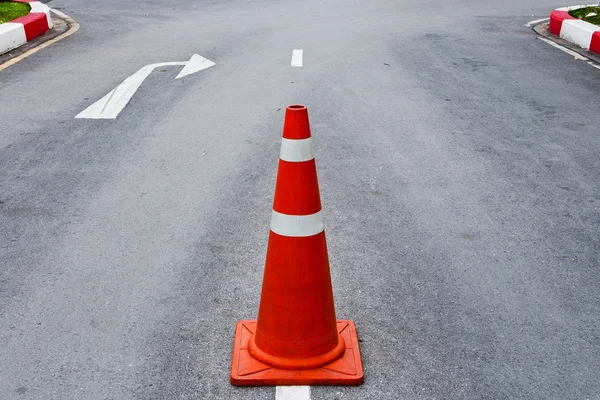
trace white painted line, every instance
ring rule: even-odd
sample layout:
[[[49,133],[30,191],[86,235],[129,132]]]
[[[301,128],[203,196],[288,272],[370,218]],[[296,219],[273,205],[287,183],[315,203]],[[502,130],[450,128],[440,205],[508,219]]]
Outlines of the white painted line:
[[[560,50],[574,57],[575,59],[583,61],[588,61],[589,59],[571,50],[552,41],[548,39],[539,37],[538,39],[543,41]]]
[[[322,218],[322,212],[320,211],[314,214],[298,216],[279,213],[274,210],[272,211],[271,226],[271,231],[282,236],[291,237],[308,237],[316,235],[324,231],[324,226]]]
[[[314,155],[312,138],[297,140],[282,138],[281,148],[280,153],[280,159],[284,161],[293,162],[303,162],[308,161],[314,159]]]
[[[543,18],[541,19],[540,19],[528,22],[528,23],[524,25],[527,27],[531,27],[529,26],[535,25],[539,23],[544,22],[550,19],[551,18]]]
[[[303,50],[301,49],[294,49],[292,54],[291,65],[293,67],[302,67],[303,65]]]
[[[276,386],[276,400],[310,400],[310,386]]]
[[[154,66],[145,66],[126,79],[114,89],[102,98],[74,117],[76,118],[99,119],[115,119],[125,107],[144,81],[154,70]],[[175,64],[182,65],[184,64]]]
[[[152,64],[143,67],[125,80],[114,89],[102,98],[91,105],[75,117],[79,119],[83,118],[90,119],[115,119],[126,106],[144,81],[156,68],[166,66],[178,66],[183,65],[184,67],[176,79],[186,76],[215,65],[215,63],[196,54],[191,57],[189,61],[177,62],[168,62]]]
[[[588,64],[597,69],[600,69],[600,65],[598,65],[593,62],[588,62]]]
[[[586,7],[589,5],[573,5],[575,6],[562,7],[555,10],[560,11],[569,11],[574,10],[580,8]]]
[[[68,16],[59,10],[55,9],[51,9],[51,12],[57,15],[62,18],[66,19],[69,18]]]

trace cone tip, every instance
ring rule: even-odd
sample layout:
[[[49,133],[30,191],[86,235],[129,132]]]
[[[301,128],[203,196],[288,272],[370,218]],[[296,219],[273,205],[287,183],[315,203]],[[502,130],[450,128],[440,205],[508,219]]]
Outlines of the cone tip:
[[[303,111],[307,109],[307,107],[303,105],[299,104],[295,104],[287,107],[287,111]]]

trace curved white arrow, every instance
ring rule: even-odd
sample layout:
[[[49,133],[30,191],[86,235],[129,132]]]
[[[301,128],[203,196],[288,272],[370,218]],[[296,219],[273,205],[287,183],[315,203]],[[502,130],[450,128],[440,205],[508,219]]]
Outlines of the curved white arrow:
[[[196,54],[194,54],[189,61],[179,62],[168,62],[152,64],[143,67],[125,80],[105,96],[91,105],[74,118],[93,119],[115,119],[125,107],[144,81],[152,72],[156,68],[166,66],[176,66],[183,65],[184,67],[175,79],[179,79],[186,76],[216,65],[215,63]]]

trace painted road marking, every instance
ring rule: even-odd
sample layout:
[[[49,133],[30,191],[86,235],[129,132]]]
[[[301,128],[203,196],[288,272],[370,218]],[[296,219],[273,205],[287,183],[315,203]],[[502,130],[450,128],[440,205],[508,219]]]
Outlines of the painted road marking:
[[[294,49],[292,54],[291,65],[293,67],[302,67],[303,65],[303,50],[301,49]]]
[[[588,61],[589,59],[571,50],[552,41],[548,39],[539,37],[538,39],[543,41],[549,44],[554,47],[559,49],[564,52],[574,57],[575,59],[583,61]]]
[[[80,27],[78,23],[70,17],[63,13],[57,10],[51,9],[51,12],[66,20],[70,24],[70,29],[62,34],[52,39],[45,42],[38,46],[27,51],[19,56],[15,57],[0,65],[0,71],[1,71],[13,65],[27,57],[77,32]]]
[[[525,24],[526,27],[530,27],[539,23],[544,22],[550,19],[551,18],[543,18],[541,19],[540,19],[528,22],[529,23]]]
[[[310,386],[276,386],[276,400],[310,400]]]
[[[215,63],[196,54],[194,54],[189,61],[179,62],[168,62],[152,64],[143,67],[125,80],[101,99],[97,101],[76,116],[74,118],[93,119],[115,119],[128,103],[135,94],[143,82],[156,68],[166,66],[179,66],[183,65],[184,67],[175,79],[179,79],[183,77],[216,65]]]
[[[321,211],[310,215],[291,215],[279,213],[273,209],[272,213],[271,224],[271,231],[279,235],[289,237],[307,237],[316,235],[324,231],[324,226]]]
[[[186,76],[200,71],[211,67],[216,65],[215,63],[196,54],[194,54],[186,64],[179,74],[177,75],[175,79],[179,79]]]
[[[600,69],[600,66],[596,64],[593,62],[588,62],[588,64],[597,69]]]

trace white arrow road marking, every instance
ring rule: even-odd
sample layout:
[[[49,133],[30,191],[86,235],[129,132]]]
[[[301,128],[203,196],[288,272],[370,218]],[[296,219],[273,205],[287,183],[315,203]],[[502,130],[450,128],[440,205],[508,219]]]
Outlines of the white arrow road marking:
[[[310,400],[310,386],[276,386],[276,400]]]
[[[294,49],[292,54],[291,65],[293,67],[302,67],[303,65],[303,50],[301,49]]]
[[[195,53],[185,65],[184,67],[175,79],[179,79],[186,76],[208,68],[217,64],[196,54]]]
[[[215,63],[196,54],[194,54],[189,61],[179,62],[168,62],[152,64],[143,67],[125,80],[114,89],[102,98],[91,105],[74,118],[95,119],[115,119],[128,103],[135,94],[145,79],[152,73],[155,68],[166,66],[178,66],[183,65],[184,67],[176,78],[177,79],[216,65]]]

